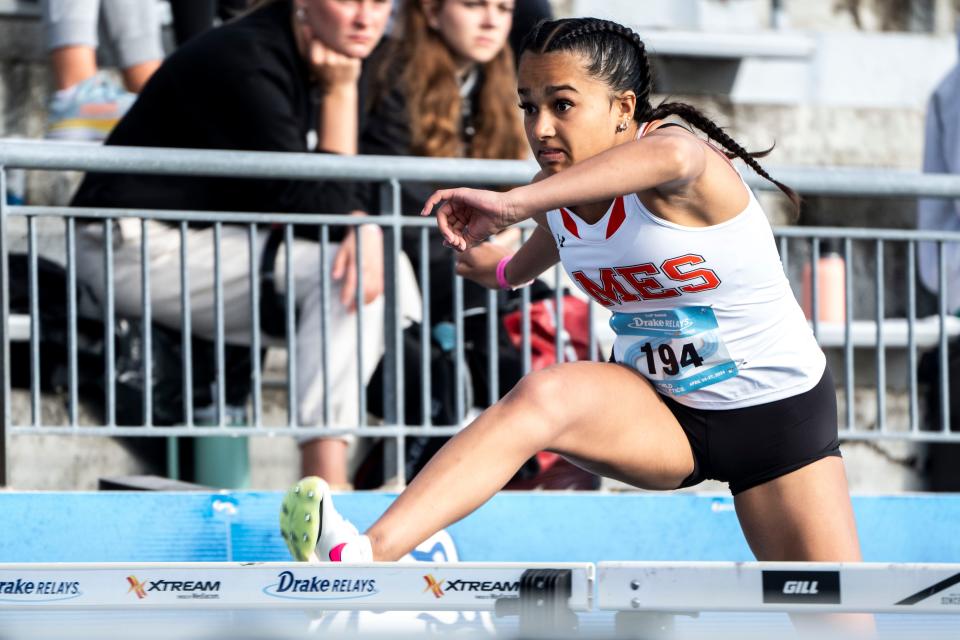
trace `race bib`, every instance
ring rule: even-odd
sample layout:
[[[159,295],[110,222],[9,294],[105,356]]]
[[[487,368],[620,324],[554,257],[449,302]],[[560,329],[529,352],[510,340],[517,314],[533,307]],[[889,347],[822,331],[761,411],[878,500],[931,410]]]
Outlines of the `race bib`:
[[[651,381],[660,392],[672,396],[681,396],[717,383],[737,375],[738,370],[720,336],[715,315],[710,307],[692,306],[670,310],[635,313],[614,313],[609,322],[618,337],[614,346],[616,361],[633,367]]]

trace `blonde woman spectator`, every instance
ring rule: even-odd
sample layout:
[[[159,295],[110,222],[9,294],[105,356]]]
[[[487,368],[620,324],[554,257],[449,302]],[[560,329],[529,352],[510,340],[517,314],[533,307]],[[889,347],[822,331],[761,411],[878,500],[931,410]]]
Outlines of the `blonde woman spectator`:
[[[118,145],[242,150],[357,153],[359,61],[373,51],[384,30],[392,7],[388,0],[276,0],[267,2],[244,17],[200,35],[170,55],[106,143]],[[354,230],[331,229],[332,247],[325,265],[320,264],[317,226],[299,227],[292,249],[298,319],[296,341],[298,420],[303,426],[323,425],[323,351],[329,347],[331,402],[334,424],[349,426],[358,424],[358,366],[369,377],[382,350],[382,239],[378,226],[359,226],[363,238],[364,328],[365,363],[356,361],[358,334],[353,306],[356,277]],[[328,182],[114,174],[88,174],[73,202],[77,206],[310,213],[352,211],[350,187]],[[226,225],[222,240],[225,331],[228,342],[244,345],[250,339],[249,268],[246,227]],[[176,329],[180,324],[178,261],[179,233],[175,226],[159,222],[149,224],[154,321]],[[193,333],[210,339],[214,334],[211,225],[194,223],[189,232],[189,261]],[[127,220],[121,227],[120,246],[115,248],[116,309],[119,314],[137,316],[140,312],[139,221]],[[346,444],[340,437],[301,442],[302,472],[322,476],[336,486],[346,483]],[[92,225],[80,234],[79,265],[83,278],[103,295],[102,225]],[[327,345],[321,343],[320,273],[331,269],[334,286]],[[275,283],[283,291],[283,254],[281,249]],[[308,131],[317,131],[317,147],[308,149]],[[262,229],[259,238],[261,251],[268,233]]]

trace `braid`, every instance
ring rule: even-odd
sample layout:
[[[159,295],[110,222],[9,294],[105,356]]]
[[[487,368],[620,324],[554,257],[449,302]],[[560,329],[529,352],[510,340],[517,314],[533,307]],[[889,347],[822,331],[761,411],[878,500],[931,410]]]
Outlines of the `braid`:
[[[749,152],[740,145],[720,127],[694,107],[688,104],[676,102],[670,103],[664,102],[652,111],[649,120],[661,119],[671,115],[677,115],[707,134],[708,138],[713,140],[720,144],[729,158],[740,158],[758,174],[778,187],[790,200],[798,213],[800,208],[800,197],[793,189],[773,178],[760,164],[755,158],[766,156],[773,148],[758,152]]]
[[[645,45],[638,34],[631,29],[621,26],[627,33],[626,37],[632,42],[637,50],[641,76],[637,94],[637,107],[634,114],[635,119],[639,122],[647,119],[651,110],[650,100],[650,96],[654,82],[651,66],[645,49]]]

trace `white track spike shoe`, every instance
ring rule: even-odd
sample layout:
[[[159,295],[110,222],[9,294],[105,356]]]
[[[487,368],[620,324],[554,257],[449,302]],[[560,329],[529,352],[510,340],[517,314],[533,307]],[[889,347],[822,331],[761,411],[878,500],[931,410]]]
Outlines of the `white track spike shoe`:
[[[317,562],[350,560],[370,561],[369,542],[359,534],[355,526],[344,518],[335,510],[328,485],[322,478],[311,476],[302,479],[289,490],[283,499],[280,516],[280,527],[283,538],[294,559],[300,561]],[[350,549],[345,558],[344,550],[349,544]]]

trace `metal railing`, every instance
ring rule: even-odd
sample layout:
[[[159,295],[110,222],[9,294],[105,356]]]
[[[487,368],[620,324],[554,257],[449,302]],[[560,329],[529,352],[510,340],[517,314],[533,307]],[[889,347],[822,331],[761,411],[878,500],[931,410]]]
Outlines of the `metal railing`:
[[[182,174],[260,179],[335,179],[381,183],[382,215],[359,219],[348,215],[108,209],[8,205],[0,198],[0,390],[3,408],[0,460],[0,485],[5,484],[6,438],[11,435],[54,434],[109,436],[226,436],[224,361],[223,293],[218,251],[223,224],[245,225],[249,241],[251,326],[259,327],[257,235],[262,225],[283,225],[286,240],[292,240],[293,224],[320,227],[319,254],[330,255],[329,228],[374,223],[384,229],[385,275],[384,422],[368,426],[364,410],[357,425],[329,425],[329,386],[324,394],[326,427],[297,424],[295,321],[291,253],[286,252],[287,425],[265,425],[262,420],[261,335],[255,328],[250,333],[250,423],[241,435],[361,436],[397,438],[396,461],[401,483],[404,479],[404,437],[450,435],[463,428],[463,417],[454,425],[403,424],[405,384],[420,384],[422,407],[430,407],[430,276],[428,266],[428,233],[435,233],[435,221],[401,215],[400,190],[402,181],[479,185],[527,183],[537,168],[526,162],[183,150],[0,141],[0,194],[4,193],[6,169],[101,171],[171,175]],[[945,295],[939,296],[936,338],[921,344],[917,329],[914,261],[918,241],[937,242],[941,250],[941,292],[947,288],[943,243],[960,241],[960,234],[848,228],[785,227],[776,229],[784,265],[789,274],[791,248],[805,243],[812,272],[813,330],[819,338],[826,329],[818,320],[818,259],[821,239],[840,239],[846,261],[846,316],[842,326],[845,411],[842,439],[888,438],[921,441],[960,441],[960,433],[950,433],[947,343],[951,333]],[[76,219],[99,220],[103,230],[105,289],[103,311],[106,381],[114,380],[114,291],[112,285],[112,232],[114,220],[141,219],[141,282],[144,398],[142,426],[116,426],[113,384],[106,384],[104,425],[80,425],[78,419]],[[174,223],[181,234],[181,266],[186,264],[188,223],[201,222],[213,224],[216,260],[214,274],[216,426],[194,425],[191,379],[189,269],[180,269],[184,425],[159,427],[152,424],[151,329],[150,220]],[[37,222],[49,218],[63,218],[67,281],[68,425],[41,423]],[[960,177],[882,170],[777,168],[776,176],[805,195],[896,197],[960,197]],[[30,292],[29,325],[31,424],[12,423],[10,393],[9,238],[8,221],[16,217],[25,218]],[[907,423],[893,429],[887,419],[886,344],[889,320],[884,313],[884,255],[887,246],[899,243],[905,248],[908,268],[903,280],[907,298],[906,341],[909,405]],[[875,252],[874,360],[877,413],[874,429],[855,425],[855,334],[864,328],[853,319],[854,281],[852,270],[855,246],[872,245]],[[421,380],[404,380],[403,325],[398,302],[401,230],[419,227],[419,261],[422,273]],[[921,425],[916,364],[922,346],[940,346],[940,427],[929,431]],[[467,366],[464,350],[463,281],[453,276],[456,397],[456,416],[467,415],[464,383]],[[489,396],[474,403],[482,407],[497,400],[498,378],[497,342],[499,333],[496,292],[489,292],[486,302]],[[531,369],[530,290],[524,290],[522,300],[522,350],[524,371]],[[603,330],[591,312],[589,354],[596,359]],[[561,317],[563,280],[558,269],[553,273],[557,316]],[[325,269],[321,285],[325,314],[329,312],[330,281]],[[746,181],[761,191],[775,187],[750,173]],[[362,281],[357,290],[358,332],[363,323]],[[556,359],[564,359],[563,331],[557,331]],[[366,407],[365,384],[359,384],[359,407]],[[328,362],[323,363],[324,384],[329,385]]]

